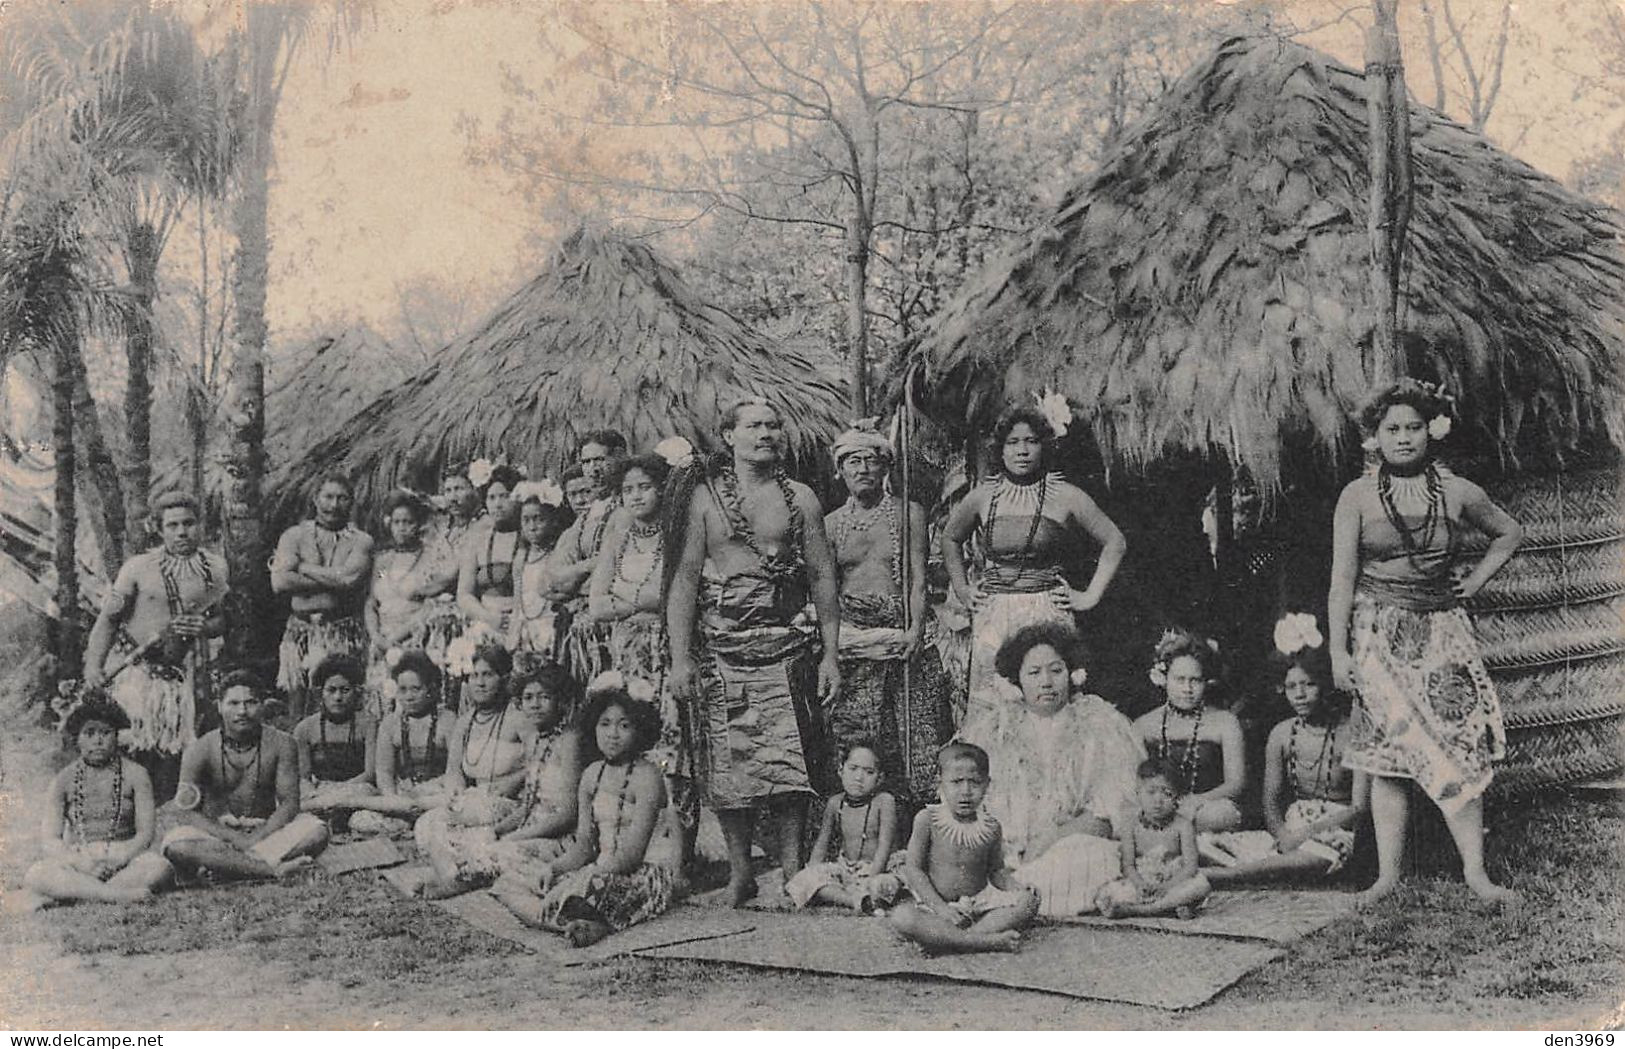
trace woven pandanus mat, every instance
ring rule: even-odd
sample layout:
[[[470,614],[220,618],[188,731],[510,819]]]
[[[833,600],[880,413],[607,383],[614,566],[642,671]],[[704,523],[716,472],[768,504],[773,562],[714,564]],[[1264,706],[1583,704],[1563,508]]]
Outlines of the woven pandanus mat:
[[[1472,602],[1473,611],[1526,610],[1580,604],[1607,599],[1625,593],[1625,539],[1606,539],[1559,546],[1523,547]]]
[[[1525,527],[1527,545],[1534,546],[1625,536],[1625,505],[1621,499],[1620,473],[1617,468],[1592,468],[1565,472],[1533,472],[1493,482],[1486,487],[1492,498]]]
[[[1625,653],[1614,653],[1591,659],[1568,661],[1494,675],[1507,727],[1527,729],[1625,714]]]
[[[1487,610],[1474,616],[1474,624],[1486,664],[1493,670],[1509,670],[1556,664],[1572,659],[1596,657],[1625,650],[1625,594],[1600,601],[1538,609]]]
[[[1498,794],[1519,794],[1554,785],[1610,776],[1625,767],[1625,717],[1615,716],[1587,721],[1508,731],[1507,759],[1496,766],[1493,788]]]

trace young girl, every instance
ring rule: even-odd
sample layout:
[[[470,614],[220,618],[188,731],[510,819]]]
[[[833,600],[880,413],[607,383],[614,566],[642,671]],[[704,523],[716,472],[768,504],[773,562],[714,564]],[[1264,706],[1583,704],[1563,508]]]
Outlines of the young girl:
[[[559,654],[558,606],[546,593],[546,562],[560,537],[573,521],[574,515],[568,507],[544,502],[541,495],[532,493],[525,496],[519,507],[519,543],[512,572],[515,598],[514,614],[511,618],[508,640],[514,652],[529,654],[548,662],[557,662]]]
[[[563,933],[574,947],[591,945],[610,933],[659,915],[672,906],[677,874],[668,861],[654,862],[650,848],[667,801],[660,771],[641,757],[659,737],[659,717],[652,705],[633,699],[620,688],[591,693],[584,723],[592,728],[600,758],[583,772],[578,793],[579,816],[573,843],[562,858],[540,867],[532,893],[502,895],[501,899],[525,923]]]
[[[410,829],[410,822],[426,811],[445,804],[448,795],[445,777],[453,717],[437,705],[442,680],[440,670],[423,651],[409,650],[400,654],[391,670],[395,712],[386,716],[380,724],[375,747],[375,771],[378,794],[358,799],[358,806],[366,811],[355,812],[350,821],[351,830],[364,834],[401,834]]]
[[[445,806],[430,811],[418,820],[413,830],[420,854],[428,856],[437,878],[422,889],[423,895],[434,898],[456,895],[486,883],[496,874],[489,850],[495,839],[494,826],[513,809],[514,798],[525,778],[525,755],[530,734],[508,702],[506,679],[512,668],[511,656],[501,644],[487,639],[475,651],[467,681],[469,707],[459,718],[449,744],[446,780],[450,796]]]
[[[1200,844],[1203,858],[1219,865],[1208,869],[1207,878],[1214,884],[1299,874],[1328,876],[1340,870],[1354,852],[1355,822],[1369,805],[1369,776],[1342,767],[1351,732],[1347,708],[1332,691],[1330,663],[1323,638],[1312,615],[1293,612],[1277,624],[1275,665],[1280,676],[1279,689],[1295,715],[1273,727],[1267,742],[1264,788],[1264,815],[1267,831],[1240,831],[1207,836]]]
[[[310,680],[319,691],[320,709],[296,725],[293,734],[298,756],[302,810],[320,814],[357,808],[362,799],[375,793],[374,775],[377,722],[360,710],[365,674],[359,662],[347,656],[335,655],[322,660]]]
[[[902,886],[898,876],[886,873],[896,836],[897,806],[892,794],[877,790],[880,780],[880,763],[874,746],[863,740],[846,745],[840,775],[843,790],[827,800],[822,824],[808,865],[790,879],[785,890],[799,909],[815,903],[844,906],[863,913],[873,913],[877,905],[890,907]],[[833,861],[826,861],[835,835],[840,837],[840,851]]]
[[[23,910],[39,909],[54,901],[130,902],[149,897],[170,877],[171,867],[159,854],[147,851],[153,842],[155,823],[154,799],[148,774],[141,766],[120,754],[116,734],[131,726],[124,710],[104,700],[89,700],[70,712],[64,730],[76,744],[80,756],[52,779],[41,833],[42,857],[24,874],[25,893],[19,894]]]
[[[366,712],[376,721],[394,709],[386,694],[386,683],[391,680],[388,655],[404,648],[421,648],[426,638],[427,601],[439,590],[433,578],[436,564],[421,535],[427,519],[427,509],[413,492],[396,491],[384,502],[384,524],[392,542],[374,555],[370,593],[364,611],[370,645],[367,673]]]
[[[516,806],[493,827],[496,839],[492,854],[500,874],[491,891],[500,898],[517,893],[525,896],[539,874],[538,864],[556,859],[571,845],[570,833],[578,823],[577,796],[584,750],[577,725],[569,715],[577,706],[577,687],[573,678],[560,666],[550,663],[530,672],[521,689],[520,704],[535,719],[536,729],[528,747],[526,778]]]
[[[1208,707],[1204,697],[1217,672],[1217,647],[1214,642],[1187,631],[1171,628],[1156,645],[1151,680],[1165,691],[1166,703],[1139,718],[1134,725],[1151,758],[1166,761],[1174,770],[1181,796],[1180,813],[1193,821],[1200,832],[1224,831],[1239,827],[1242,815],[1234,799],[1244,790],[1246,781],[1245,743],[1239,720],[1229,711]]]
[[[1199,871],[1194,821],[1180,812],[1180,774],[1166,763],[1152,758],[1138,767],[1138,803],[1135,809],[1124,814],[1118,828],[1124,877],[1103,886],[1097,899],[1098,910],[1107,918],[1130,915],[1146,916],[1173,913],[1182,918],[1194,917],[1195,907],[1211,892],[1211,886]]]

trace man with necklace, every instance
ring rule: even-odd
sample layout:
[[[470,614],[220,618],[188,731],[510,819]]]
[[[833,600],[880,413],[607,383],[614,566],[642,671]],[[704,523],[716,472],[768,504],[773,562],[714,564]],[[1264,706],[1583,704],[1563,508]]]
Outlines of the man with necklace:
[[[731,902],[738,907],[758,892],[749,865],[755,811],[764,807],[774,815],[785,880],[800,870],[803,819],[808,798],[828,780],[817,697],[827,707],[839,693],[839,606],[833,557],[825,532],[822,508],[810,489],[785,477],[782,467],[783,418],[775,406],[756,397],[735,404],[725,415],[722,436],[727,452],[707,462],[697,459],[682,471],[670,497],[664,531],[666,611],[672,657],[671,683],[678,700],[696,703],[698,774],[710,806],[718,813],[728,845]],[[816,626],[806,614],[809,594],[816,613]],[[822,657],[815,657],[814,632],[822,639]]]
[[[289,595],[290,611],[279,652],[278,686],[288,698],[290,719],[294,724],[303,718],[311,693],[310,670],[328,656],[343,655],[365,661],[367,653],[367,636],[361,613],[371,572],[373,545],[371,537],[349,523],[354,491],[346,478],[333,474],[322,480],[314,500],[314,518],[292,526],[281,535],[271,566],[272,591]]]
[[[833,449],[835,465],[847,487],[848,500],[825,517],[839,577],[841,617],[840,643],[842,690],[830,716],[830,732],[837,750],[852,739],[875,740],[884,787],[918,804],[934,796],[937,751],[950,732],[945,677],[934,651],[922,645],[926,615],[925,580],[927,529],[924,508],[887,492],[885,481],[894,461],[893,447],[870,420],[863,420],[837,437]]]
[[[169,826],[162,840],[161,853],[179,872],[206,880],[265,880],[280,877],[308,865],[328,842],[328,828],[315,816],[301,812],[297,754],[292,736],[263,723],[263,700],[258,684],[247,671],[235,671],[224,678],[219,706],[221,726],[192,741],[183,753],[180,785],[174,801],[164,807],[160,824]]]
[[[131,756],[147,770],[160,803],[174,793],[182,749],[195,738],[201,687],[206,687],[209,639],[224,633],[226,623],[221,604],[228,591],[228,571],[224,559],[199,547],[200,521],[196,502],[177,492],[158,499],[153,507],[163,546],[133,556],[120,569],[87,643],[82,679],[89,689],[103,689],[125,712],[131,724],[120,735]]]
[[[619,491],[612,490],[611,479],[618,478],[629,451],[625,437],[612,429],[589,431],[577,445],[577,460],[583,477],[592,484],[595,500],[557,541],[548,559],[544,577],[544,597],[560,605],[569,623],[565,648],[569,668],[576,679],[584,684],[609,667],[602,629],[583,616],[587,602],[587,587],[612,516],[622,506]]]

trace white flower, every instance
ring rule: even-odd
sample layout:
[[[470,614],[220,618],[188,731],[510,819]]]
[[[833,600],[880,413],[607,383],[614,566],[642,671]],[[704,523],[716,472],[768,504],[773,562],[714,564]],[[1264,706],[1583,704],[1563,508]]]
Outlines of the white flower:
[[[404,653],[402,649],[398,646],[392,646],[385,651],[384,660],[386,666],[392,669],[398,664]]]
[[[691,460],[694,454],[693,446],[687,440],[680,436],[670,436],[656,444],[653,451],[674,468],[680,467]]]
[[[477,646],[478,635],[471,631],[453,640],[445,647],[445,670],[453,676],[466,677],[473,673],[473,659]]]
[[[655,695],[655,689],[652,683],[642,678],[632,678],[626,682],[626,691],[632,699],[644,702],[653,702]]]
[[[1148,675],[1153,684],[1160,688],[1166,687],[1167,683],[1167,662],[1160,661],[1151,667]]]
[[[1378,438],[1374,435],[1364,439],[1361,444],[1362,450],[1368,453],[1375,453],[1379,451],[1380,445]]]
[[[442,513],[447,511],[450,507],[450,502],[448,498],[440,494],[436,494],[430,497],[429,502],[431,507],[434,511]]]
[[[522,481],[515,486],[511,495],[514,502],[520,505],[533,498],[544,505],[559,506],[563,504],[563,491],[550,477],[539,481]]]
[[[1426,429],[1430,439],[1436,441],[1444,439],[1451,432],[1452,424],[1450,417],[1444,413],[1431,418]]]
[[[1285,655],[1291,655],[1303,649],[1314,649],[1322,646],[1325,640],[1318,627],[1315,615],[1308,613],[1288,613],[1274,627],[1274,642],[1278,651]]]
[[[1081,690],[1085,685],[1088,678],[1088,674],[1085,668],[1080,667],[1073,670],[1070,675],[1071,686],[1075,689]]]
[[[611,669],[600,673],[587,685],[588,694],[604,691],[616,690],[621,691],[627,691],[627,682],[625,676],[618,670]]]
[[[1048,389],[1042,394],[1034,394],[1039,410],[1049,423],[1056,437],[1065,437],[1074,415],[1065,396]]]
[[[467,472],[468,481],[479,489],[485,487],[491,479],[494,469],[493,465],[488,459],[480,458],[470,463]]]

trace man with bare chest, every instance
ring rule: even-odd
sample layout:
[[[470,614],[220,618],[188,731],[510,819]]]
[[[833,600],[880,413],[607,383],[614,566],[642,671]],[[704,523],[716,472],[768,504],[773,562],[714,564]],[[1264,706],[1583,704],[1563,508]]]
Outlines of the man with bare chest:
[[[767,400],[751,399],[735,404],[725,416],[722,436],[728,451],[709,462],[695,461],[680,474],[668,513],[676,525],[665,529],[667,612],[672,658],[672,686],[680,701],[695,703],[699,778],[709,804],[718,814],[728,843],[731,899],[737,907],[757,893],[749,866],[754,811],[766,807],[776,816],[782,867],[786,880],[800,869],[802,827],[807,799],[828,779],[819,700],[827,705],[838,693],[841,679],[837,657],[839,614],[834,567],[819,503],[808,487],[787,479],[781,470],[783,417]],[[816,614],[816,624],[807,614],[809,595]]]
[[[263,698],[253,676],[239,670],[224,678],[219,706],[221,726],[190,743],[183,754],[180,786],[173,802],[165,807],[159,824],[167,829],[160,848],[165,858],[184,874],[224,880],[260,880],[279,877],[307,864],[328,842],[327,828],[315,815],[301,813],[297,755],[293,737],[263,723]]]
[[[347,479],[336,475],[324,478],[315,496],[315,517],[287,529],[280,538],[270,570],[273,592],[289,595],[290,613],[279,651],[278,687],[288,696],[289,713],[294,723],[303,717],[311,694],[310,672],[329,655],[344,655],[364,661],[367,655],[367,637],[361,613],[371,572],[373,542],[370,536],[349,524],[354,493]]]
[[[615,430],[594,430],[583,436],[576,449],[582,479],[593,488],[593,500],[557,541],[546,560],[543,576],[545,598],[558,604],[566,621],[565,660],[574,677],[584,685],[610,666],[606,628],[586,615],[587,586],[611,518],[621,506],[620,492],[610,485],[628,456],[627,439]]]
[[[206,687],[209,640],[225,631],[222,601],[229,589],[225,559],[199,547],[200,522],[196,504],[187,495],[173,494],[156,500],[154,518],[159,523],[162,547],[133,556],[120,569],[87,643],[82,680],[92,689],[101,689],[124,710],[131,724],[119,736],[131,757],[147,770],[160,803],[173,794],[183,748],[194,739],[199,716],[199,689]]]
[[[926,620],[925,578],[927,539],[926,515],[919,505],[888,492],[885,483],[895,458],[891,443],[867,420],[837,436],[833,450],[835,464],[848,490],[848,499],[824,519],[835,553],[842,623],[840,632],[841,692],[830,714],[829,730],[839,749],[856,740],[874,741],[883,786],[916,806],[931,799],[935,788],[937,750],[952,732],[945,676],[934,648],[923,643]]]

